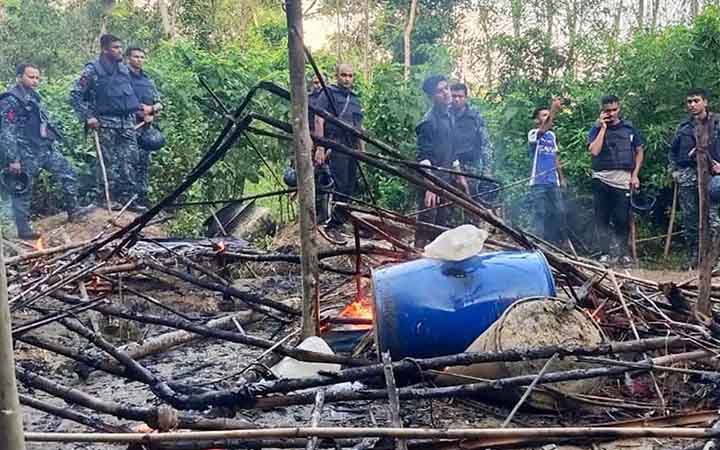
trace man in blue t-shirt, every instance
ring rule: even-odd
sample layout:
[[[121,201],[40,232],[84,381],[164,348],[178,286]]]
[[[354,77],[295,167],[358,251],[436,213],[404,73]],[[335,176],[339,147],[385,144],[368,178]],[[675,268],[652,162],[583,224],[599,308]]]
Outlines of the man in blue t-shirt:
[[[565,211],[561,188],[565,183],[558,155],[558,145],[555,133],[551,131],[556,113],[560,110],[562,104],[560,99],[554,98],[550,107],[540,107],[535,110],[533,116],[536,127],[528,132],[528,148],[532,166],[530,182],[533,213],[533,227],[536,235],[557,245],[563,245],[566,241]]]

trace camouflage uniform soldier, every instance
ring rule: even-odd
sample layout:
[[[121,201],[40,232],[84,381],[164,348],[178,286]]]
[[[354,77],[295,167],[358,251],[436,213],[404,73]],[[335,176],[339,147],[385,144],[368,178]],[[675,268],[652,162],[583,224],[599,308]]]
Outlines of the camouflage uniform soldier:
[[[670,162],[673,178],[678,185],[679,196],[685,230],[685,237],[688,247],[690,262],[694,267],[698,261],[698,243],[699,208],[698,177],[695,156],[695,122],[710,117],[715,123],[715,135],[712,140],[713,144],[709,150],[710,164],[713,174],[720,174],[720,118],[708,111],[708,97],[705,89],[692,89],[687,93],[686,103],[691,116],[680,124],[672,143],[670,153]],[[709,223],[712,236],[717,236],[720,231],[720,215],[718,203],[711,203],[709,209]]]
[[[19,190],[14,190],[8,186],[18,234],[21,239],[36,239],[41,235],[32,229],[29,220],[33,178],[43,169],[48,171],[61,183],[64,200],[64,204],[69,220],[73,221],[80,215],[87,212],[88,208],[78,208],[76,174],[61,152],[60,134],[49,121],[47,111],[36,91],[40,78],[40,72],[35,66],[28,64],[20,64],[16,71],[18,83],[14,88],[0,95],[0,146],[2,150],[3,166],[8,168],[2,178],[14,186],[19,184]]]
[[[467,104],[467,86],[461,82],[451,85],[451,94],[452,98],[451,111],[453,115],[455,126],[455,136],[454,140],[455,154],[462,170],[479,175],[491,177],[491,167],[494,150],[484,120],[476,109]],[[477,186],[473,186],[470,193],[475,194]]]
[[[145,58],[145,53],[143,49],[139,47],[129,47],[126,52],[128,65],[130,72],[132,86],[139,101],[143,108],[137,112],[136,117],[138,124],[142,123],[144,127],[151,127],[158,114],[162,109],[159,93],[154,83],[143,70]],[[137,192],[138,197],[137,204],[144,207],[149,207],[148,195],[149,183],[149,171],[151,150],[144,148],[139,143],[139,163],[135,170],[137,177]],[[149,106],[152,112],[149,115],[144,113],[145,106]]]
[[[136,120],[135,115],[141,111],[145,114],[152,114],[151,106],[141,105],[132,87],[129,70],[122,61],[123,53],[120,39],[111,35],[103,35],[100,40],[102,54],[94,61],[86,64],[79,79],[74,84],[70,93],[70,102],[77,116],[84,122],[87,127],[98,132],[110,186],[110,193],[115,201],[124,203],[140,191],[136,168],[140,163],[139,152],[137,144]],[[142,212],[145,208],[133,202],[129,209]]]

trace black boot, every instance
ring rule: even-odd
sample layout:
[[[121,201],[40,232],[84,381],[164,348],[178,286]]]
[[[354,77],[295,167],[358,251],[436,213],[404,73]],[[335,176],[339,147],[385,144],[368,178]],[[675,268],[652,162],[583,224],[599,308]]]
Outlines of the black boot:
[[[16,220],[16,224],[18,233],[18,237],[23,240],[38,240],[42,234],[33,230],[30,224],[27,220],[21,220]]]

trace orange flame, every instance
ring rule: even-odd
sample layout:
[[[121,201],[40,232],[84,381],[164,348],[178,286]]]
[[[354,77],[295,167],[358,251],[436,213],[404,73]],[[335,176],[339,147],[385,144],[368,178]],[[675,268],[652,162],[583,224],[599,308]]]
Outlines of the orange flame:
[[[42,237],[39,237],[36,241],[34,245],[34,248],[39,251],[44,250],[45,248],[44,242]]]
[[[213,244],[215,248],[216,253],[220,254],[225,252],[227,247],[224,241],[221,241]]]
[[[355,300],[347,305],[345,307],[339,314],[338,317],[359,318],[364,319],[373,320],[374,315],[373,306],[370,300],[364,297]]]

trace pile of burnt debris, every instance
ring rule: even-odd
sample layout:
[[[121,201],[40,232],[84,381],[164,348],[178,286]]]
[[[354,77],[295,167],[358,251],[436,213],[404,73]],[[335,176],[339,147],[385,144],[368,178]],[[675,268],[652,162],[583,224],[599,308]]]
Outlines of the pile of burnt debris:
[[[49,244],[27,251],[11,242],[6,264],[22,404],[88,428],[89,432],[43,424],[43,432],[28,429],[27,441],[104,443],[143,448],[182,449],[235,448],[505,448],[644,437],[711,439],[718,437],[717,357],[720,344],[711,325],[698,319],[696,303],[702,295],[698,278],[663,284],[616,271],[563,251],[506,224],[480,199],[473,199],[428,171],[402,159],[391,147],[326,115],[383,153],[359,153],[320,138],[324,145],[437,194],[462,209],[491,234],[473,227],[470,231],[483,239],[476,248],[459,229],[447,231],[371,204],[340,204],[355,229],[354,243],[320,250],[320,335],[301,340],[297,245],[274,246],[282,250],[261,250],[236,238],[174,239],[147,232],[160,211],[167,210],[247,132],[289,140],[292,129],[288,123],[246,111],[256,91],[265,90],[288,99],[287,91],[262,82],[233,114],[211,148],[176,190],[140,217],[120,212],[106,219],[107,227],[85,241]],[[409,244],[418,226],[439,234],[438,241],[460,242],[464,257],[423,257]],[[720,292],[711,286],[707,298],[720,301]]]

